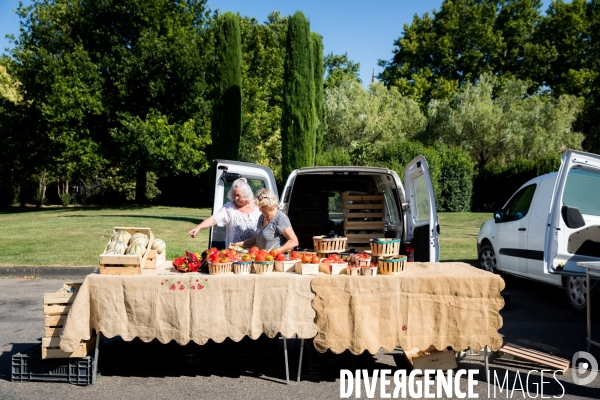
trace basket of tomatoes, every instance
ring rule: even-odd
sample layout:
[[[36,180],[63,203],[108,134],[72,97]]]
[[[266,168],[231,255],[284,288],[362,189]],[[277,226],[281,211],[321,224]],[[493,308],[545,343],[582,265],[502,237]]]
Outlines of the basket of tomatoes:
[[[348,262],[342,260],[339,254],[331,253],[333,254],[329,254],[327,258],[322,258],[319,270],[324,273],[333,275],[346,274],[346,269],[348,266]]]
[[[366,267],[370,266],[371,262],[371,255],[370,255],[366,253],[358,253],[360,254],[356,254],[354,258],[354,262],[357,267]]]
[[[295,272],[296,264],[300,263],[302,255],[297,251],[293,251],[287,255],[284,253],[277,253],[275,257],[275,261],[274,266],[275,270],[279,272]]]

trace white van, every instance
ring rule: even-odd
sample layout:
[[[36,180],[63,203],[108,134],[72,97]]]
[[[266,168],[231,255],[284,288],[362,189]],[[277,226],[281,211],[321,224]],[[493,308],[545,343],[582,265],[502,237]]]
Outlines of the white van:
[[[523,185],[494,216],[482,225],[477,242],[480,267],[492,271],[500,271],[566,288],[568,300],[575,309],[585,310],[587,300],[585,270],[575,264],[581,261],[600,261],[600,155],[568,150],[562,154],[562,163],[559,171],[534,178]]]
[[[409,163],[405,170],[405,188],[396,172],[385,168],[365,167],[311,167],[297,169],[290,174],[280,197],[279,209],[288,215],[301,247],[307,249],[313,248],[312,236],[325,235],[332,231],[344,236],[348,232],[348,248],[368,248],[370,238],[386,237],[402,239],[401,253],[408,245],[413,248],[415,261],[439,261],[439,228],[434,195],[427,162],[424,157],[418,156]],[[226,197],[233,181],[244,176],[255,192],[262,188],[271,189],[279,196],[272,171],[265,166],[235,161],[215,160],[216,166],[215,194],[213,208],[213,214],[228,201]],[[343,199],[344,193],[370,195],[383,194],[383,213],[364,213],[359,220],[372,222],[373,227],[380,227],[380,230],[349,230],[350,222],[344,215]],[[211,230],[209,242],[211,247],[223,248],[225,243],[225,228],[214,226]]]

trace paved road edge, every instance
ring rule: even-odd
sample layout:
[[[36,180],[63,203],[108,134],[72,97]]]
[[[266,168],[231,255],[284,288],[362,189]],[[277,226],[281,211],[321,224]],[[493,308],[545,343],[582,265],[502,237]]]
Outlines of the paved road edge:
[[[99,273],[99,267],[85,266],[79,267],[0,267],[0,277],[29,277],[47,279],[68,279],[83,278],[92,273]]]

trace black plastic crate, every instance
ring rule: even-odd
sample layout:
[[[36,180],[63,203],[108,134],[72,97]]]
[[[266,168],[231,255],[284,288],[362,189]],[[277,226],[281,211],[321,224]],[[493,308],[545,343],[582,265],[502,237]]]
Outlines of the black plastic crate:
[[[66,382],[77,385],[91,385],[93,368],[93,356],[88,356],[81,358],[69,358],[41,359],[41,347],[39,344],[19,353],[12,355],[12,363],[11,380],[14,382],[45,381]]]

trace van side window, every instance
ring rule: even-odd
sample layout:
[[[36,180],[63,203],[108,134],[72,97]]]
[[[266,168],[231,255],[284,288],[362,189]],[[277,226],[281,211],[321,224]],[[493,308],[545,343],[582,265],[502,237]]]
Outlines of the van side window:
[[[523,218],[528,213],[537,185],[533,184],[523,188],[516,193],[504,208],[503,211],[502,222],[515,221]]]
[[[578,208],[581,213],[589,215],[600,216],[600,173],[595,172],[583,169],[571,169],[568,173],[562,200],[564,205]]]

